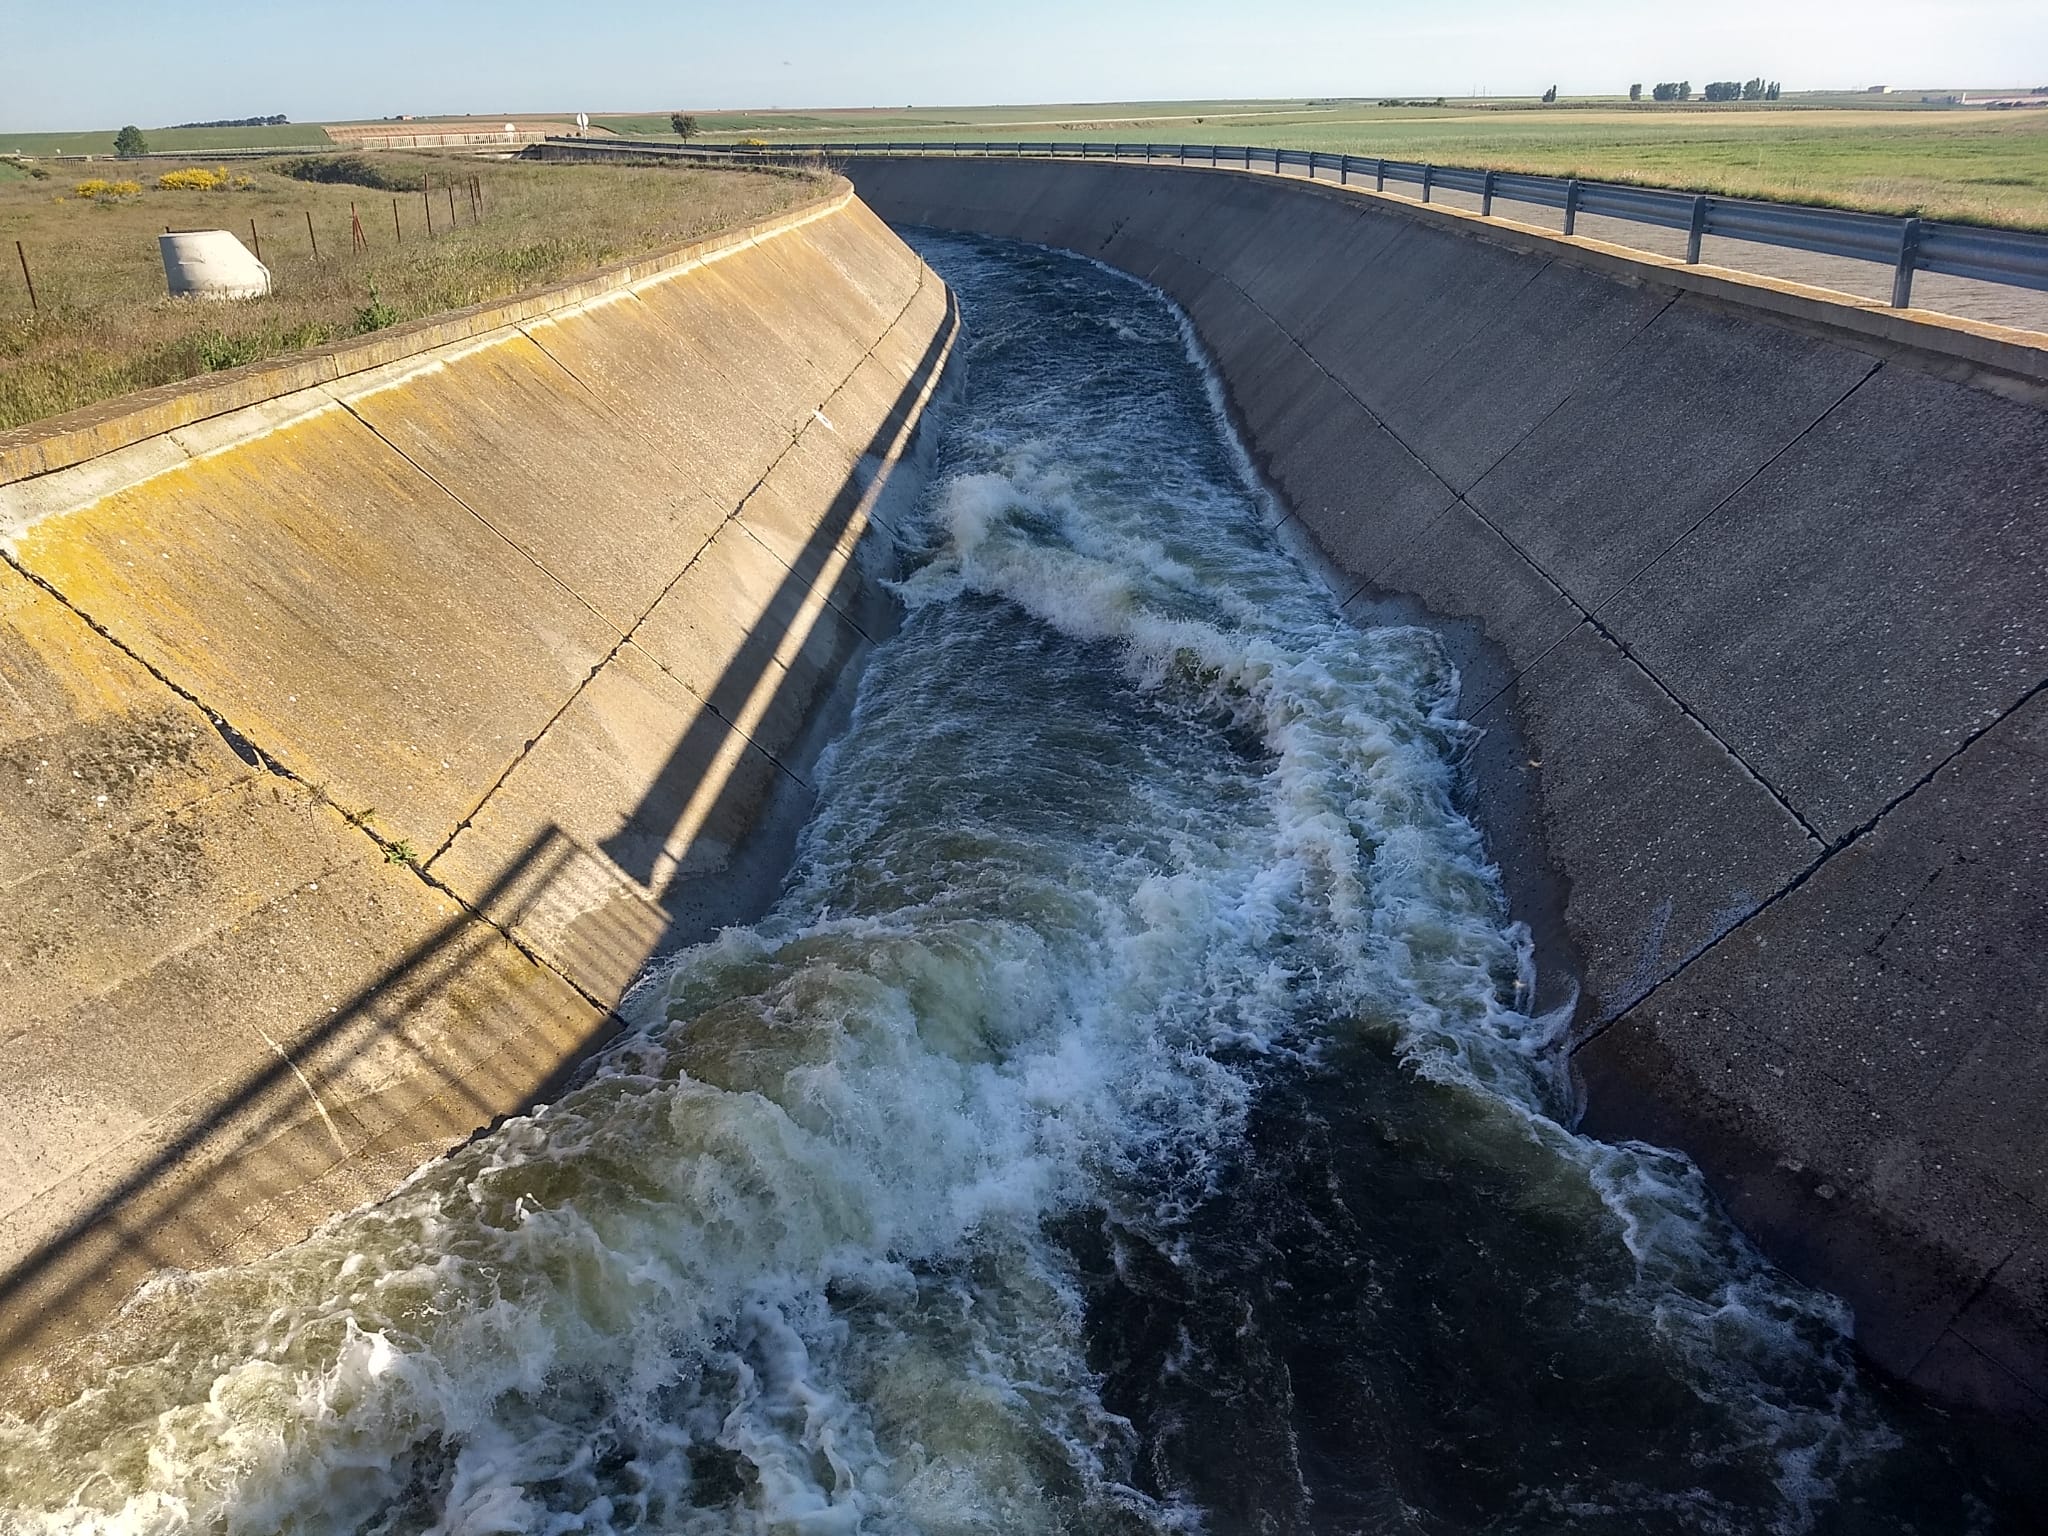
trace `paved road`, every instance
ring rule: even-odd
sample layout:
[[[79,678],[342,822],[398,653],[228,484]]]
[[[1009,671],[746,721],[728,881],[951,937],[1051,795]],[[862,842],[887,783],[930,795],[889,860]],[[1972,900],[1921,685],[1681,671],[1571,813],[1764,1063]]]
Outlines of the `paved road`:
[[[1709,236],[1703,244],[1702,263],[1830,289],[1864,298],[1889,301],[1893,273],[1888,266]],[[1922,272],[1915,278],[1914,299],[1917,308],[2048,334],[2048,293]],[[1683,257],[1687,238],[1684,231],[1582,214],[1576,227],[1580,235],[1664,256]],[[1495,198],[1496,211],[1519,222],[1562,231],[1562,211]],[[1433,193],[1433,202],[1475,213],[1481,208],[1478,196],[1438,190]]]

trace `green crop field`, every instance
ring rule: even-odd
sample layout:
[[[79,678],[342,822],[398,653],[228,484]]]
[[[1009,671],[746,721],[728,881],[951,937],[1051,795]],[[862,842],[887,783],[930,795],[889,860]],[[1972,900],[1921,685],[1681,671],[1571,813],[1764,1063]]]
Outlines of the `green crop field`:
[[[998,139],[1186,142],[1281,146],[1638,183],[2048,230],[2048,110],[1993,111],[1924,105],[1916,92],[1890,97],[1839,95],[1788,98],[1783,104],[1635,106],[1619,99],[1565,102],[1549,108],[1450,101],[1440,108],[1317,101],[1124,103],[950,109],[924,108],[697,115],[706,140],[875,142],[893,139]],[[673,139],[666,114],[595,119],[622,135]]]
[[[144,128],[145,137],[152,151],[194,153],[243,148],[300,148],[327,145],[329,137],[320,125],[287,124],[272,126],[184,129]],[[114,155],[117,127],[98,130],[49,133],[0,133],[0,155],[45,156],[64,154]]]

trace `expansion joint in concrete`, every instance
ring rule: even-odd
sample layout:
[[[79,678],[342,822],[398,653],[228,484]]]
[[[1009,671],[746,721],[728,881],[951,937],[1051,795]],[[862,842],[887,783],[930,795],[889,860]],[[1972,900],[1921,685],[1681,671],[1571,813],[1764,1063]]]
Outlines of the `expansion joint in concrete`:
[[[199,711],[239,759],[249,766],[299,783],[304,780],[274,755],[264,751],[222,714],[189,689],[168,675],[74,602],[53,583],[20,562],[12,553],[0,548],[0,560],[55,601],[107,643],[142,669],[154,680]]]
[[[1438,354],[1433,365],[1411,386],[1418,395],[1447,367],[1451,365],[1466,349],[1487,339],[1487,331],[1483,328],[1464,341]],[[1511,304],[1537,282],[1554,263],[1548,260],[1542,260],[1533,264],[1524,281],[1499,297],[1498,302],[1504,307]]]
[[[817,403],[816,407],[800,426],[787,434],[787,439],[750,488],[737,499],[705,541],[660,590],[604,655],[575,686],[537,733],[524,743],[489,786],[420,866],[423,875],[446,854],[463,831],[473,825],[475,820],[511,777],[574,705],[594,680],[617,660],[622,651],[632,643],[655,611],[670,595],[702,558],[720,533],[736,519],[816,422],[824,407],[859,369],[875,355],[876,350],[910,311],[923,287],[924,273],[921,265],[918,286],[846,373]],[[753,749],[760,752],[778,771],[800,785],[805,785],[805,780],[777,755],[757,741],[730,717],[674,673],[653,653],[647,652],[648,659],[663,673],[697,700],[702,708],[724,723]],[[575,372],[548,352],[548,356],[573,377]],[[536,340],[534,344],[547,354],[547,348]],[[858,625],[854,625],[857,632],[868,638]]]
[[[344,411],[396,454],[414,471],[439,490],[563,592],[589,612],[608,628],[613,628],[612,622],[573,587],[558,576],[544,563],[436,475],[360,414],[349,401],[341,402]]]
[[[1830,862],[1883,825],[1883,821],[1998,726],[2048,688],[2048,677],[2044,677],[1910,784],[1886,802],[1868,818],[1831,844],[1823,843],[1823,852],[1740,920],[1687,955],[1671,971],[1578,1038],[1569,1047],[1573,1053],[1601,1037],[1631,1011],[1648,1002],[1695,963],[1804,886]]]
[[[1827,840],[1775,784],[1715,730],[1695,709],[1636,654],[1621,637],[1595,615],[1588,612],[1586,620],[1589,626],[1642,672],[1675,707],[1710,739],[1789,816],[1796,822],[1816,848],[1826,851]]]
[[[398,844],[377,834],[360,815],[352,814],[333,801],[322,784],[313,783],[273,753],[263,749],[200,696],[168,675],[86,612],[49,581],[20,563],[12,554],[0,550],[0,559],[89,627],[100,638],[147,673],[155,681],[200,712],[245,763],[249,758],[236,744],[241,743],[260,760],[250,765],[297,785],[316,803],[328,806],[390,862],[402,862],[414,878],[454,902],[464,913],[497,933],[526,958],[558,978],[603,1015],[612,1014],[607,1005],[485,913],[477,909],[425,868],[425,862],[391,858]]]
[[[1871,381],[1882,370],[1883,362],[1873,359],[1870,366],[1852,385],[1820,412],[1775,453],[1771,455],[1738,485],[1717,500],[1693,522],[1671,539],[1664,547],[1597,603],[1595,612],[1608,608],[1702,527],[1712,520],[1793,451]]]

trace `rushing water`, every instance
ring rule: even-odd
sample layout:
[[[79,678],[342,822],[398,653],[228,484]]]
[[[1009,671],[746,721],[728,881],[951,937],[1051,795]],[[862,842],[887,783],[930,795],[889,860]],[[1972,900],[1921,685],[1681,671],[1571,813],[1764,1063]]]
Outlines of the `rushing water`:
[[[636,994],[639,1022],[561,1102],[504,1126],[263,1264],[158,1282],[115,1338],[102,1384],[31,1421],[0,1418],[0,1527],[10,1531],[453,1532],[1706,1532],[1996,1529],[1999,1495],[1940,1419],[1890,1400],[1858,1374],[1841,1307],[1778,1276],[1726,1225],[1681,1157],[1574,1135],[1551,1020],[1530,1017],[1531,951],[1455,798],[1454,674],[1427,633],[1349,628],[1321,587],[1278,547],[1175,311],[1153,292],[1073,257],[930,236],[923,249],[963,298],[967,378],[908,564],[903,631],[877,652],[785,895],[766,920],[684,955]]]

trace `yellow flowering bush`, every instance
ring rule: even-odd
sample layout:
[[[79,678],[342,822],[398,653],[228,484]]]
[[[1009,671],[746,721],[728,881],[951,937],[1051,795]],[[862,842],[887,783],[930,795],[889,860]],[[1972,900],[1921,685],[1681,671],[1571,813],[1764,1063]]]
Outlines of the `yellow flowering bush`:
[[[204,191],[225,190],[230,184],[230,178],[224,167],[211,171],[196,166],[167,172],[156,177],[157,188],[164,190],[187,190]]]
[[[74,194],[77,198],[107,201],[140,195],[142,189],[140,183],[133,181],[110,181],[94,177],[74,184]]]

